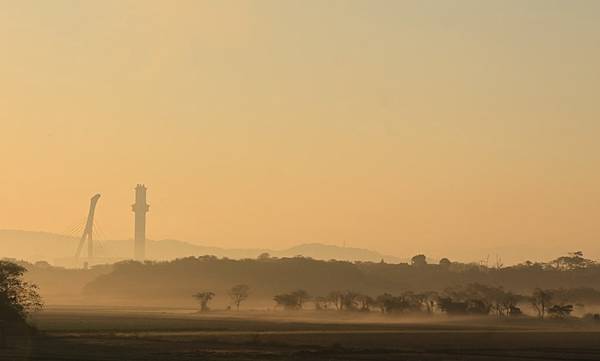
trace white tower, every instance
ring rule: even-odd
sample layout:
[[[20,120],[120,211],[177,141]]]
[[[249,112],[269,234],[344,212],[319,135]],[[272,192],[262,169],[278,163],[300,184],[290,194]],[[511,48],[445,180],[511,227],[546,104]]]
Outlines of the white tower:
[[[149,206],[146,202],[146,193],[147,189],[143,184],[138,184],[135,189],[136,190],[135,199],[135,204],[132,205],[132,209],[135,214],[135,223],[134,246],[134,256],[136,261],[144,261],[145,257],[146,237],[145,233],[146,223],[146,214],[149,210]]]

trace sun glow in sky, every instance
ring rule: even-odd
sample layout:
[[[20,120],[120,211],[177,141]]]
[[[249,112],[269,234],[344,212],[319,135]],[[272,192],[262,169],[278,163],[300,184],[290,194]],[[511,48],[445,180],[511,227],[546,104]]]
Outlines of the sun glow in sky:
[[[302,242],[319,242],[371,248],[406,258],[418,252],[471,260],[492,250],[511,249],[533,259],[581,249],[593,258],[600,256],[600,1],[539,0],[499,1],[73,1],[0,1],[0,228],[64,232],[86,215],[89,197],[102,192],[96,218],[110,239],[127,239],[133,236],[133,186],[144,182],[149,188],[148,234],[152,239],[177,238],[223,247],[286,247]]]

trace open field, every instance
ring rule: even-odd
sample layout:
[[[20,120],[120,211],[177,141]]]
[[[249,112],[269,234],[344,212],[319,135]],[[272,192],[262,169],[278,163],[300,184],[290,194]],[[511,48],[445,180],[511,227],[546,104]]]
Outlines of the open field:
[[[0,360],[263,360],[520,360],[600,360],[600,327],[592,323],[578,322],[539,322],[532,320],[504,322],[493,320],[450,320],[446,319],[418,320],[390,319],[377,316],[354,316],[331,313],[236,312],[199,315],[190,310],[156,310],[93,308],[50,308],[33,319],[40,331],[37,335],[8,338],[12,346],[0,352]]]

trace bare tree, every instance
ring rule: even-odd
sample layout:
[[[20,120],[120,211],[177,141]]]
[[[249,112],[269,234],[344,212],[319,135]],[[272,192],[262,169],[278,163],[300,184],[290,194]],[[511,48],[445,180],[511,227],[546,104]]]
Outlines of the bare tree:
[[[547,290],[543,290],[539,288],[536,288],[533,293],[531,299],[531,303],[538,313],[538,317],[543,320],[547,310],[548,306],[551,301],[552,297],[552,293]]]
[[[229,290],[229,295],[232,302],[236,307],[237,310],[239,311],[240,304],[248,298],[249,296],[250,287],[247,285],[243,284],[239,284],[231,288],[230,292]]]

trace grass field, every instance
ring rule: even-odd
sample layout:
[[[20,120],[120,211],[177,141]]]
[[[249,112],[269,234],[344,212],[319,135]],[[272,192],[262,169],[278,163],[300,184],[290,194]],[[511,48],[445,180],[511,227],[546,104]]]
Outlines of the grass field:
[[[34,336],[9,336],[9,348],[0,350],[0,360],[240,360],[523,360],[600,360],[600,326],[580,321],[564,322],[525,320],[507,322],[490,319],[453,319],[413,320],[385,318],[379,315],[371,316],[331,313],[236,312],[199,315],[190,310],[170,310],[90,308],[50,308],[34,317],[32,321],[40,331]]]

